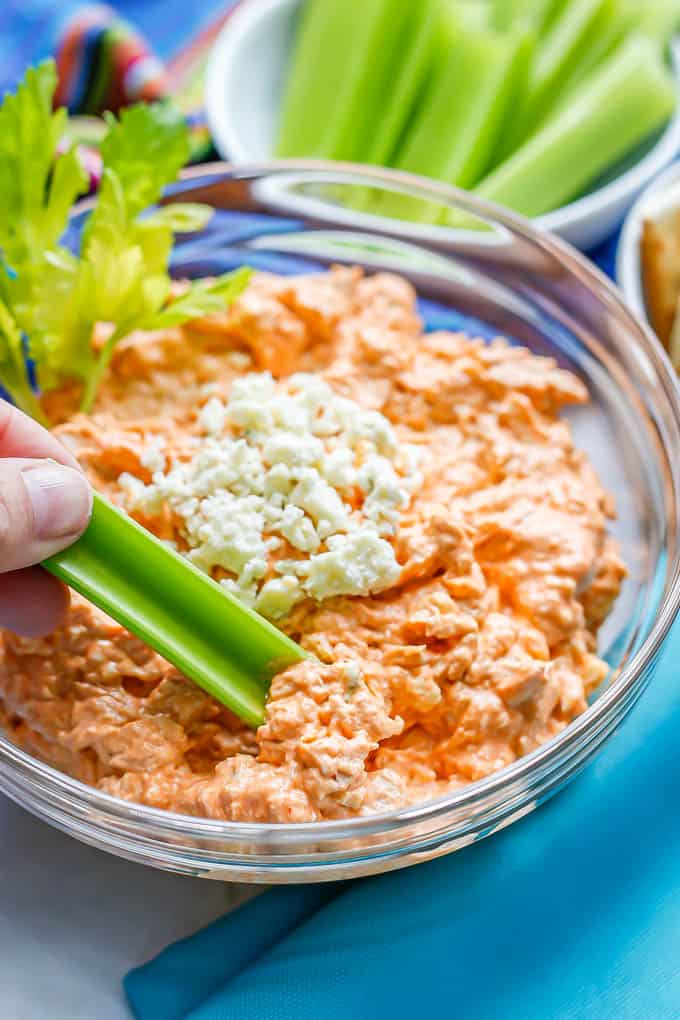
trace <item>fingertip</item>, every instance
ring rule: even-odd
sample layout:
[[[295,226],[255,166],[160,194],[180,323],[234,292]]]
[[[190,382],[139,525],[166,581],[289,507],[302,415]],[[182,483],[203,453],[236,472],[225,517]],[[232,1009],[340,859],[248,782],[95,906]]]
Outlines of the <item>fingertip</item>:
[[[91,487],[83,474],[68,466],[50,462],[40,462],[36,465],[31,465],[22,471],[22,478],[30,503],[33,522],[33,534],[36,539],[57,542],[56,552],[66,544],[66,539],[75,540],[86,527],[92,512],[93,495]]]
[[[0,457],[40,459],[51,459],[66,466],[82,471],[74,454],[52,433],[38,422],[0,397]]]
[[[7,629],[27,638],[37,638],[45,636],[55,630],[63,623],[70,604],[70,590],[59,580],[39,567],[31,567],[0,575],[0,627]]]

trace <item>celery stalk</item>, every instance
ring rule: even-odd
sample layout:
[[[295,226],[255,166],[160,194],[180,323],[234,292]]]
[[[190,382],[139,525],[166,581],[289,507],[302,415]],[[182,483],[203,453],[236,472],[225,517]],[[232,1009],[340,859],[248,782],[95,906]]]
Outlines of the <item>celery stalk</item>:
[[[411,0],[361,0],[351,39],[333,41],[335,46],[344,50],[346,65],[346,78],[336,102],[329,112],[327,129],[324,139],[324,156],[333,159],[363,161],[371,146],[376,127],[384,113],[391,88],[399,70],[404,42],[410,33],[414,10]]]
[[[480,197],[509,207],[528,216],[541,215],[576,197],[609,166],[658,128],[672,113],[676,100],[672,78],[659,56],[658,46],[643,37],[631,36],[592,75],[589,81],[574,95],[573,100],[477,187],[476,192]]]
[[[310,656],[269,622],[239,602],[205,574],[95,492],[91,520],[85,532],[75,544],[45,561],[43,566],[127,628],[249,725],[256,726],[262,723],[269,681],[281,669]]]
[[[676,0],[625,0],[635,27],[641,32],[656,41],[664,47],[669,44],[673,36],[680,28],[680,3]]]
[[[507,104],[507,115],[504,119],[496,145],[489,163],[489,170],[497,165],[513,152],[514,137],[514,122],[509,115],[511,111],[517,111],[521,109],[527,98],[530,84],[531,72],[537,48],[537,39],[535,30],[527,26],[524,32],[517,31],[519,41],[512,86],[512,91]]]
[[[601,13],[598,26],[581,52],[569,76],[562,85],[558,97],[549,111],[550,115],[570,102],[573,95],[587,80],[592,71],[621,44],[625,37],[634,26],[634,17],[629,6],[629,0],[608,0]]]
[[[397,160],[399,169],[427,175],[463,187],[472,187],[486,171],[503,122],[514,85],[520,41],[517,37],[460,30],[456,36],[452,52],[433,79]]]
[[[493,25],[500,30],[507,30],[518,26],[524,22],[537,31],[542,32],[558,14],[560,10],[568,0],[496,0],[493,13]]]
[[[280,157],[324,155],[324,138],[328,125],[329,112],[333,109],[344,84],[347,64],[347,51],[361,7],[359,0],[343,0],[341,4],[329,3],[325,0],[305,0],[296,30],[289,66],[279,125],[276,152]]]
[[[514,123],[509,145],[510,150],[516,148],[538,128],[563,85],[568,79],[579,62],[581,54],[587,49],[590,41],[602,27],[601,22],[606,21],[606,9],[610,0],[570,0],[546,33],[539,48],[533,65],[527,98]]]
[[[378,165],[389,166],[394,158],[401,139],[432,66],[437,50],[437,36],[441,26],[441,0],[422,0],[413,7],[409,37],[405,39],[405,50],[399,70],[390,91],[389,101],[375,125],[375,136],[365,152],[365,162]]]

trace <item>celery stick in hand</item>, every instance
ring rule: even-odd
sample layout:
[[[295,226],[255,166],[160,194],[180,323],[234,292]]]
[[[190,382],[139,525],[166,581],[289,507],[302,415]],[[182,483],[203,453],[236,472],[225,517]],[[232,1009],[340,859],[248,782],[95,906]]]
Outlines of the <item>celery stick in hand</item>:
[[[610,56],[574,96],[573,100],[507,160],[493,171],[475,190],[480,197],[509,207],[528,216],[544,214],[576,197],[608,167],[661,126],[673,111],[676,99],[672,78],[660,58],[657,47],[649,40],[634,35]]]

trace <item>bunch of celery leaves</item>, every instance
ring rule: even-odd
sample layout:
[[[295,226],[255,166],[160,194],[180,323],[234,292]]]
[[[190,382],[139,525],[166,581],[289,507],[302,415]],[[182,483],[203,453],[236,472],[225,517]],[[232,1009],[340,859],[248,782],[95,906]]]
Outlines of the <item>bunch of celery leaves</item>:
[[[580,196],[607,170],[663,126],[676,105],[674,82],[667,63],[668,44],[680,21],[680,0],[341,0],[302,0],[279,124],[277,155],[345,160],[398,168],[460,186],[531,217],[541,215]],[[444,215],[438,207],[394,196],[388,212],[426,221]]]
[[[200,280],[187,285],[180,295],[173,294],[168,266],[175,233],[202,229],[213,211],[202,205],[177,203],[155,206],[167,185],[174,181],[190,155],[187,128],[183,117],[168,104],[138,104],[123,111],[118,119],[108,116],[108,129],[101,146],[104,170],[98,194],[75,253],[62,243],[74,201],[88,189],[88,180],[75,148],[62,149],[68,120],[66,110],[52,110],[57,75],[52,61],[29,70],[15,93],[6,95],[0,107],[0,384],[20,408],[47,424],[35,387],[43,394],[73,383],[81,389],[83,410],[90,410],[117,343],[137,329],[162,329],[223,310],[245,287],[250,271],[245,268],[213,280]],[[98,349],[92,340],[97,324],[103,324],[108,335]]]

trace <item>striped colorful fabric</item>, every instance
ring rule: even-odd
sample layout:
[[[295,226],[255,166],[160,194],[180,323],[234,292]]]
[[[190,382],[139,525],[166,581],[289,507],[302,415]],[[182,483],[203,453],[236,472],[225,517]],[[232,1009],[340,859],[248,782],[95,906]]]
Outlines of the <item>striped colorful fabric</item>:
[[[139,100],[153,101],[167,95],[168,85],[165,69],[139,34],[111,8],[104,6],[91,6],[77,12],[67,25],[55,54],[59,79],[55,102],[68,108],[71,113],[93,114],[106,110],[117,111],[120,107]]]
[[[52,53],[56,58],[59,80],[55,102],[68,108],[72,116],[71,127],[95,184],[98,175],[96,144],[102,132],[99,117],[106,109],[114,112],[133,102],[167,99],[177,104],[187,118],[191,132],[191,162],[197,162],[213,156],[212,142],[202,111],[202,88],[205,65],[212,42],[235,5],[235,0],[205,0],[195,6],[212,20],[197,27],[197,12],[182,0],[118,0],[115,6],[76,3],[60,0],[2,0],[0,12],[0,93],[16,84],[26,65]],[[162,60],[136,25],[138,17],[166,60]],[[171,57],[171,34],[182,39],[182,47]],[[185,35],[180,35],[182,19],[185,24]],[[133,14],[135,24],[123,14]]]

